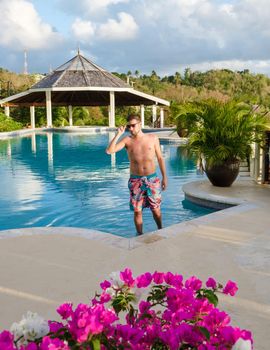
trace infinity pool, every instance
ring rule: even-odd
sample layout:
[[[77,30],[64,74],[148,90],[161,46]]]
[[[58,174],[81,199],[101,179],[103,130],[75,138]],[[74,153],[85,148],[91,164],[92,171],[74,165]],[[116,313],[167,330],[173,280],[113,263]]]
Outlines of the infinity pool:
[[[42,133],[0,141],[0,230],[16,228],[55,226],[76,227],[87,228],[107,232],[126,237],[131,237],[136,235],[133,222],[133,214],[129,209],[129,194],[127,186],[129,175],[129,164],[125,149],[113,156],[105,154],[105,149],[109,141],[113,137],[113,133],[100,134],[54,133]],[[164,227],[210,213],[211,210],[195,206],[184,201],[184,195],[181,188],[184,183],[197,179],[201,179],[203,175],[197,174],[194,160],[188,158],[185,149],[179,146],[161,143],[162,152],[165,159],[169,182],[167,191],[163,192],[163,199],[162,210]],[[144,213],[144,232],[152,231],[156,229],[150,210],[146,209]]]

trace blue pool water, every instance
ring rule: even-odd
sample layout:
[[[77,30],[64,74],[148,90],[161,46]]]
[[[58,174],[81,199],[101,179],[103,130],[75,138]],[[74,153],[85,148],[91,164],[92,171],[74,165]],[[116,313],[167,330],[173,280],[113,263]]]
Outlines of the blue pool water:
[[[77,227],[88,228],[112,233],[118,235],[128,237],[136,236],[133,221],[133,214],[129,209],[129,194],[127,186],[129,175],[129,165],[126,152],[123,150],[114,156],[106,155],[105,149],[113,134],[99,134],[91,135],[72,133],[43,133],[0,141],[0,230],[16,228],[54,226]],[[197,179],[201,179],[203,175],[197,174],[194,160],[188,158],[184,148],[170,144],[161,144],[169,179],[168,189],[163,194],[162,210],[164,227],[203,215],[208,214],[211,210],[191,205],[184,201],[184,195],[180,188],[184,183]],[[152,231],[156,229],[150,210],[146,209],[144,213],[144,232]]]

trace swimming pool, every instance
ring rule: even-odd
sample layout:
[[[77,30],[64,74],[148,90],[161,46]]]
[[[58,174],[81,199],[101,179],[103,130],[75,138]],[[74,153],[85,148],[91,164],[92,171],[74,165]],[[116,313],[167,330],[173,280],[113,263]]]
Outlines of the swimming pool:
[[[53,226],[77,227],[86,228],[107,232],[126,237],[131,237],[136,235],[133,222],[133,214],[129,209],[129,194],[127,186],[129,175],[129,164],[126,152],[123,150],[112,156],[106,154],[105,149],[109,141],[115,133],[97,134],[59,133],[48,132],[3,140],[0,140],[0,177],[1,181],[0,210],[0,230],[16,228]],[[162,210],[164,227],[210,213],[212,210],[196,206],[184,201],[184,195],[180,188],[184,183],[197,179],[201,179],[203,175],[197,174],[194,160],[188,157],[184,148],[173,144],[165,144],[161,142],[161,146],[166,165],[169,181],[168,189],[163,194]],[[144,213],[144,232],[152,231],[156,229],[150,210],[146,209]]]

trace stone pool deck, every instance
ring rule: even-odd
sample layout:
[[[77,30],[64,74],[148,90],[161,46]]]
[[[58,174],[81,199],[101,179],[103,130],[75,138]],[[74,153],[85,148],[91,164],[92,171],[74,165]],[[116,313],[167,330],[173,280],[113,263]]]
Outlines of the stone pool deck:
[[[12,322],[20,320],[22,315],[29,310],[37,312],[47,318],[56,318],[55,307],[63,301],[87,302],[98,288],[99,282],[108,277],[111,272],[131,267],[136,275],[145,271],[171,271],[181,273],[186,277],[194,274],[204,280],[209,276],[213,276],[221,282],[231,279],[238,282],[239,292],[235,298],[220,296],[220,307],[232,314],[233,324],[252,330],[255,340],[255,350],[269,350],[270,337],[269,333],[270,315],[270,187],[253,184],[252,180],[238,181],[230,188],[218,188],[211,186],[207,180],[186,185],[184,189],[188,196],[208,202],[238,204],[233,207],[187,222],[182,223],[132,239],[125,239],[109,234],[104,234],[91,230],[72,228],[37,228],[0,231],[0,308],[0,329],[9,328]]]

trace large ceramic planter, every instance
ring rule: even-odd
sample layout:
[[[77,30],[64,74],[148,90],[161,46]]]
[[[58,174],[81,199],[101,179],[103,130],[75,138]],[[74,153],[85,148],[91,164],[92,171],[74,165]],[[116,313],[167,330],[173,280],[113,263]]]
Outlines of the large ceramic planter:
[[[207,176],[210,181],[214,186],[223,187],[229,187],[234,182],[237,177],[239,173],[240,161],[236,160],[232,161],[227,161],[221,164],[217,165],[213,165],[209,166],[206,162],[205,168],[205,172]]]

